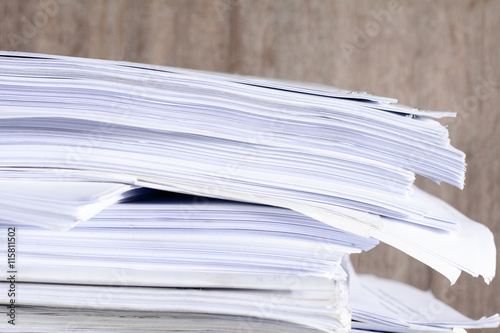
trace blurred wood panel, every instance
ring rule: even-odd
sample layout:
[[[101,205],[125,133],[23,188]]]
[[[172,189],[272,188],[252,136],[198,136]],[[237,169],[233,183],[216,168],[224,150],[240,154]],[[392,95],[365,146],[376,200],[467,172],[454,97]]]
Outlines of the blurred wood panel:
[[[294,1],[238,1],[226,0],[204,1],[136,1],[0,0],[0,49],[132,61],[315,82],[397,98],[402,103],[426,109],[459,111],[457,119],[447,120],[453,144],[467,154],[468,167],[466,188],[463,192],[446,184],[440,186],[423,179],[417,179],[420,186],[444,199],[472,218],[489,226],[500,240],[500,38],[500,1]],[[424,289],[431,288],[440,298],[466,314],[475,318],[500,311],[500,278],[495,279],[489,288],[482,281],[465,275],[452,288],[444,278],[422,264],[387,246],[380,246],[374,250],[353,258],[359,272],[369,272],[407,282]]]

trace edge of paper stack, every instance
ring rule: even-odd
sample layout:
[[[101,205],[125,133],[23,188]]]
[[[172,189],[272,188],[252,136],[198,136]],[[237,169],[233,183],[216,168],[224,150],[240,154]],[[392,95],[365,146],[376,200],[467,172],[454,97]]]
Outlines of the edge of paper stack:
[[[434,119],[453,117],[453,113],[418,110],[397,104],[394,99],[325,87],[132,63],[0,51],[0,203],[2,231],[14,227],[19,231],[16,246],[18,274],[17,326],[0,326],[1,332],[28,331],[36,326],[39,332],[82,330],[121,331],[261,332],[348,332],[426,332],[459,332],[468,328],[499,327],[499,314],[477,320],[468,319],[426,293],[390,280],[356,275],[345,256],[374,248],[380,240],[427,264],[454,283],[463,271],[475,277],[481,275],[488,284],[496,274],[496,250],[492,231],[414,185],[415,174],[463,188],[465,176],[465,154],[450,145],[447,129]],[[441,310],[439,318],[417,310],[438,304]],[[3,293],[0,301],[9,317],[9,300]],[[412,311],[397,311],[404,306]]]

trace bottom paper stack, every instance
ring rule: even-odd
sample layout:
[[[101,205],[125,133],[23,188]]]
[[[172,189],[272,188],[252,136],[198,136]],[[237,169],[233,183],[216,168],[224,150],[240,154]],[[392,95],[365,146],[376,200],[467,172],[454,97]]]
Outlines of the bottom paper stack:
[[[498,327],[498,315],[477,320],[467,318],[435,299],[431,294],[396,282],[373,277],[356,275],[348,260],[349,254],[370,250],[379,242],[375,239],[358,236],[335,228],[290,210],[268,206],[174,194],[112,205],[89,220],[81,223],[68,231],[55,231],[36,226],[0,220],[0,228],[4,233],[14,228],[16,232],[16,259],[11,274],[0,286],[5,291],[0,298],[4,315],[0,332],[240,332],[419,332],[459,332],[467,328]],[[437,306],[440,312],[430,311]]]

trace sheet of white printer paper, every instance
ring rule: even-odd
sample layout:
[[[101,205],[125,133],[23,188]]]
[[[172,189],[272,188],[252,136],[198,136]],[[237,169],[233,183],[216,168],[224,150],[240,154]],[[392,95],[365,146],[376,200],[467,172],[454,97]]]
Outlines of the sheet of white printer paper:
[[[443,328],[430,328],[427,326],[422,327],[420,326],[414,325],[411,327],[387,326],[382,324],[370,323],[362,323],[354,321],[352,324],[352,328],[350,333],[447,333],[467,333],[464,329],[458,328],[453,329]]]
[[[372,237],[397,248],[406,253],[425,263],[447,277],[452,284],[456,282],[462,270],[476,277],[481,274],[488,285],[495,275],[496,267],[496,250],[493,235],[486,226],[471,220],[443,201],[420,190],[422,195],[433,201],[435,205],[441,206],[441,211],[456,219],[460,225],[460,230],[456,232],[447,232],[433,230],[429,228],[409,224],[386,218],[383,218],[383,227],[379,229],[372,228]]]
[[[500,323],[500,318],[498,314],[488,317],[484,317],[478,320],[474,320],[467,317],[435,298],[430,291],[423,291],[408,285],[395,281],[379,278],[369,275],[358,275],[350,273],[350,280],[351,300],[353,315],[353,328],[366,329],[378,329],[382,331],[397,332],[406,332],[405,328],[410,330],[445,331],[461,332],[465,329],[498,327]]]
[[[60,230],[66,230],[83,221],[87,220],[109,206],[124,198],[133,195],[135,186],[118,183],[59,181],[12,180],[0,180],[0,207],[2,211],[2,219]]]

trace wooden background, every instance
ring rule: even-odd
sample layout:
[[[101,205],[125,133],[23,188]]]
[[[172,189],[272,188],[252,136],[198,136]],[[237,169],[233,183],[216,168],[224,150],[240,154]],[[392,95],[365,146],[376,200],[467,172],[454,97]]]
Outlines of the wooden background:
[[[500,238],[500,39],[500,1],[350,1],[236,1],[226,0],[204,1],[138,1],[0,0],[0,49],[14,50],[131,61],[315,82],[397,98],[404,104],[426,109],[458,111],[458,118],[444,121],[449,126],[452,143],[467,154],[468,170],[465,190],[461,191],[446,184],[440,186],[419,178],[418,185],[446,200],[468,216],[489,226],[496,235],[498,247]],[[500,312],[500,277],[496,278],[490,287],[464,273],[457,284],[451,288],[446,279],[422,264],[387,246],[380,246],[353,259],[359,272],[369,272],[403,281],[423,289],[432,289],[438,297],[473,318]]]

